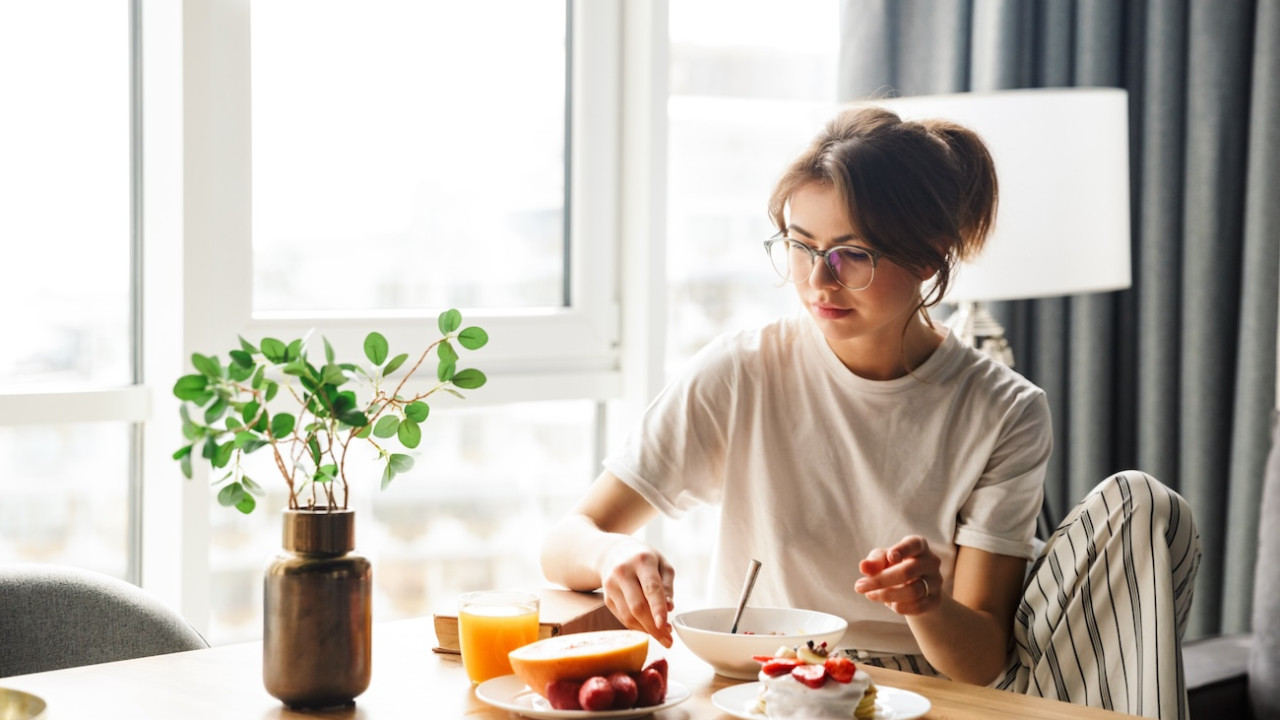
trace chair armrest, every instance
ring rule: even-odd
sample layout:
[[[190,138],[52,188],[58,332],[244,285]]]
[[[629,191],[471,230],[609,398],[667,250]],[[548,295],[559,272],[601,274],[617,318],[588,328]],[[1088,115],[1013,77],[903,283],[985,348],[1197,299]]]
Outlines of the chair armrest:
[[[1183,643],[1184,670],[1188,691],[1238,678],[1247,677],[1250,650],[1252,643],[1252,637],[1249,633],[1209,637]]]
[[[1192,720],[1203,718],[1252,718],[1248,693],[1248,668],[1252,637],[1249,633],[1211,637],[1183,643],[1184,671]]]

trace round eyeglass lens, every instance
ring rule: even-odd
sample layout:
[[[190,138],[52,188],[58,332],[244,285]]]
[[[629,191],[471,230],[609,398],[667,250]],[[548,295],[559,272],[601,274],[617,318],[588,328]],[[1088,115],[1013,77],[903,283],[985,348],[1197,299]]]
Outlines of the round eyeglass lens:
[[[793,276],[792,269],[793,261],[792,256],[792,242],[785,240],[774,240],[768,247],[771,265],[783,280],[791,280]],[[802,272],[804,267],[810,266],[810,260],[806,258],[799,259],[800,264],[795,267]],[[794,275],[799,276],[803,273],[799,272]]]
[[[843,247],[836,249],[828,255],[828,262],[835,276],[840,284],[849,289],[859,290],[868,286],[872,279],[874,268],[874,259],[870,253],[860,249]]]

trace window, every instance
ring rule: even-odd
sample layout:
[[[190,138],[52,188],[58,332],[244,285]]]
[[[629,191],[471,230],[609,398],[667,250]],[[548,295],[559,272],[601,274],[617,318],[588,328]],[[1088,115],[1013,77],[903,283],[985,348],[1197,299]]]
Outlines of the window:
[[[802,0],[781,5],[757,0],[681,0],[670,4],[670,98],[668,103],[667,282],[668,328],[666,366],[669,377],[703,345],[723,332],[754,327],[795,308],[793,289],[780,285],[763,252],[762,242],[777,230],[769,225],[766,208],[772,184],[784,167],[826,121],[836,99],[837,3],[832,0]],[[678,595],[682,608],[696,607],[706,599],[709,561],[718,521],[716,508],[700,508],[678,522],[662,522],[654,535],[677,569]]]
[[[83,565],[132,579],[181,609],[215,644],[250,638],[260,633],[261,568],[279,544],[280,487],[249,517],[216,506],[204,478],[184,482],[170,454],[182,444],[172,386],[192,352],[219,352],[237,337],[324,335],[344,354],[355,354],[369,329],[382,330],[394,347],[417,347],[438,311],[454,304],[492,336],[473,362],[491,377],[488,386],[431,414],[418,467],[385,493],[356,479],[359,548],[374,559],[378,619],[423,614],[467,589],[540,582],[535,555],[546,524],[564,512],[597,472],[606,433],[604,403],[648,401],[655,367],[673,370],[715,333],[756,323],[787,308],[791,297],[772,278],[759,243],[769,232],[762,209],[772,177],[824,117],[834,60],[835,7],[831,0],[774,3],[685,0],[667,5],[604,0],[514,0],[476,5],[389,0],[208,0],[195,6],[159,0],[50,0],[0,6],[0,87],[29,112],[0,115],[0,233],[12,271],[0,289],[0,334],[0,420],[0,561],[39,560]],[[702,575],[713,516],[655,528],[688,583]],[[644,172],[620,159],[647,142],[664,150]],[[661,92],[633,92],[635,74],[662,68]],[[622,311],[642,306],[667,310],[629,318]],[[145,93],[132,94],[130,77],[141,77]],[[698,596],[695,588],[680,593],[685,608]]]
[[[53,0],[42,3],[0,3],[0,92],[6,99],[6,111],[0,114],[0,244],[4,249],[4,278],[0,290],[0,432],[0,483],[6,500],[0,504],[0,561],[38,561],[78,565],[124,578],[136,575],[132,544],[131,467],[136,459],[133,423],[143,418],[140,388],[135,387],[133,274],[131,264],[130,4],[95,0]]]
[[[184,125],[186,322],[182,354],[223,352],[237,338],[325,336],[342,356],[358,356],[365,333],[377,329],[397,348],[419,348],[435,336],[435,315],[451,305],[490,333],[490,344],[467,359],[491,379],[462,402],[434,402],[414,470],[380,493],[375,465],[366,483],[353,476],[358,549],[374,559],[376,619],[422,614],[470,589],[541,582],[536,540],[584,489],[598,460],[599,403],[619,394],[618,307],[613,271],[618,117],[616,79],[618,3],[510,0],[471,7],[402,0],[310,2],[255,0],[254,4],[212,0],[210,17],[184,19],[220,28],[185,47],[184,104],[206,109]],[[264,559],[279,548],[280,487],[248,518],[215,504],[199,474],[172,507],[201,508],[182,526],[183,609],[215,644],[256,637],[261,631],[261,573]],[[166,395],[155,419],[176,424],[176,406]]]
[[[471,308],[557,307],[567,306],[565,269],[566,5],[564,0],[486,3],[427,3],[399,0],[352,2],[301,0],[257,0],[251,5],[252,79],[254,311],[359,311],[460,306]],[[342,277],[341,292],[334,292],[333,277]]]

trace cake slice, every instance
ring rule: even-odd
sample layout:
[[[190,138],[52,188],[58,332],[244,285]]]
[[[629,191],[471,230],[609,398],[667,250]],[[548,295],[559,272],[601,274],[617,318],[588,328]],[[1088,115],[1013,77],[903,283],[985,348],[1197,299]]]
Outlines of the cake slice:
[[[817,645],[811,641],[805,646],[780,648],[774,656],[755,656],[761,667],[759,677],[761,691],[749,710],[773,718],[805,718],[843,720],[872,720],[875,714],[875,687],[867,673],[861,670],[847,657],[830,654],[825,643]]]

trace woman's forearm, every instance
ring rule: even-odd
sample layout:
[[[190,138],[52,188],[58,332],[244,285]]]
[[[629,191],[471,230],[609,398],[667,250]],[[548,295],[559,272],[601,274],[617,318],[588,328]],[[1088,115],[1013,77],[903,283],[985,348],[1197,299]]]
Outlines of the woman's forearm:
[[[1005,668],[1011,628],[991,614],[972,609],[947,595],[938,607],[929,612],[918,615],[907,616],[907,621],[927,660],[939,671],[955,680],[984,686],[996,679]]]
[[[592,591],[602,587],[599,550],[606,546],[612,533],[605,533],[588,518],[580,514],[568,514],[553,527],[544,540],[541,558],[543,573],[549,581],[560,584],[572,590]]]

